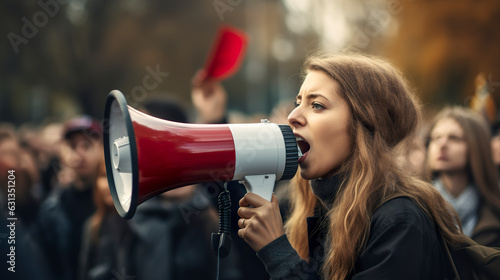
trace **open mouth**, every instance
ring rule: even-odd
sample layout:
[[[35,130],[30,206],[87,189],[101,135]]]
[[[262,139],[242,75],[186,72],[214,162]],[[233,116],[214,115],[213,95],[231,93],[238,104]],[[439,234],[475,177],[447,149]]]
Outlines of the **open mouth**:
[[[301,157],[307,153],[310,149],[310,146],[308,142],[306,141],[301,137],[296,137],[297,144],[300,150],[300,153]]]

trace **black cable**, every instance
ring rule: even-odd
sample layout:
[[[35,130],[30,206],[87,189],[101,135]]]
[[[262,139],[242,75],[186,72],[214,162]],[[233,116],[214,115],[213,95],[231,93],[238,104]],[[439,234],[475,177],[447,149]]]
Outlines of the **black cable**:
[[[217,257],[217,280],[219,279],[219,274],[220,258],[228,255],[230,251],[231,247],[231,214],[231,205],[230,194],[227,188],[227,181],[224,184],[224,190],[220,193],[218,197],[219,215],[219,233],[212,233],[212,245],[214,252]]]
[[[217,250],[217,271],[216,280],[219,280],[219,276],[220,260],[220,256],[219,252],[220,250],[220,246]]]
[[[220,193],[218,197],[219,211],[219,233],[225,233],[228,235],[232,234],[231,233],[231,208],[230,210],[231,204],[230,194],[227,188],[227,183],[228,182],[224,183],[224,190]]]

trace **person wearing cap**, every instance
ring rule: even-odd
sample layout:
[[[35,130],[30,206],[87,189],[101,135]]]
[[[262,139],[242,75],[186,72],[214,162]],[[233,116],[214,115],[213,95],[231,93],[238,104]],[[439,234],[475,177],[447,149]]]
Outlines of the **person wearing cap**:
[[[63,133],[65,152],[60,154],[65,168],[72,170],[74,177],[69,186],[56,186],[50,195],[42,204],[37,221],[37,238],[46,255],[54,279],[75,279],[82,236],[82,228],[85,221],[92,215],[95,210],[92,191],[98,171],[99,163],[103,153],[102,140],[102,130],[100,124],[95,120],[87,116],[80,116],[65,122]]]

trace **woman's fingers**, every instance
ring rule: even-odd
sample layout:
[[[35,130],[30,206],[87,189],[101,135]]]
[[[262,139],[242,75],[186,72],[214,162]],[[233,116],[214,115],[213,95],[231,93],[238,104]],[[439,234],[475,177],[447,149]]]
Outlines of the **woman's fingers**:
[[[263,205],[268,202],[267,200],[258,195],[254,193],[247,193],[239,202],[239,206],[242,207],[248,206],[259,207]]]
[[[246,222],[248,226],[248,220],[250,219],[243,218],[241,219],[239,219],[238,224],[238,225],[240,228],[244,228],[245,226],[245,222]]]
[[[238,214],[241,218],[245,218],[248,219],[255,215],[256,211],[256,208],[246,207],[240,207],[238,210]]]
[[[258,195],[253,193],[247,193],[239,202],[240,207],[238,211],[238,215],[243,218],[250,218],[255,215],[256,211],[256,209],[270,202]]]

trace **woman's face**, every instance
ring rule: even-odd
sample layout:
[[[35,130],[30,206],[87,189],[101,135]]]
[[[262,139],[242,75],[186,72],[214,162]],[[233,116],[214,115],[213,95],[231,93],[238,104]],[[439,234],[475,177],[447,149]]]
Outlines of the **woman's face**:
[[[338,83],[321,71],[311,71],[306,77],[297,96],[297,101],[298,106],[288,115],[288,120],[291,125],[296,136],[303,155],[299,160],[299,164],[301,168],[301,176],[306,179],[312,179],[327,176],[338,168],[345,159],[351,150],[351,141],[348,131],[348,126],[351,116],[347,102],[340,96]]]
[[[465,171],[467,164],[467,145],[464,139],[464,132],[460,125],[452,118],[446,118],[437,122],[430,134],[430,140],[428,148],[428,163],[432,171],[437,172],[460,172]]]
[[[97,179],[97,190],[102,198],[106,206],[112,207],[114,205],[113,202],[108,183],[106,175],[106,169],[105,164],[101,164],[101,166]]]

